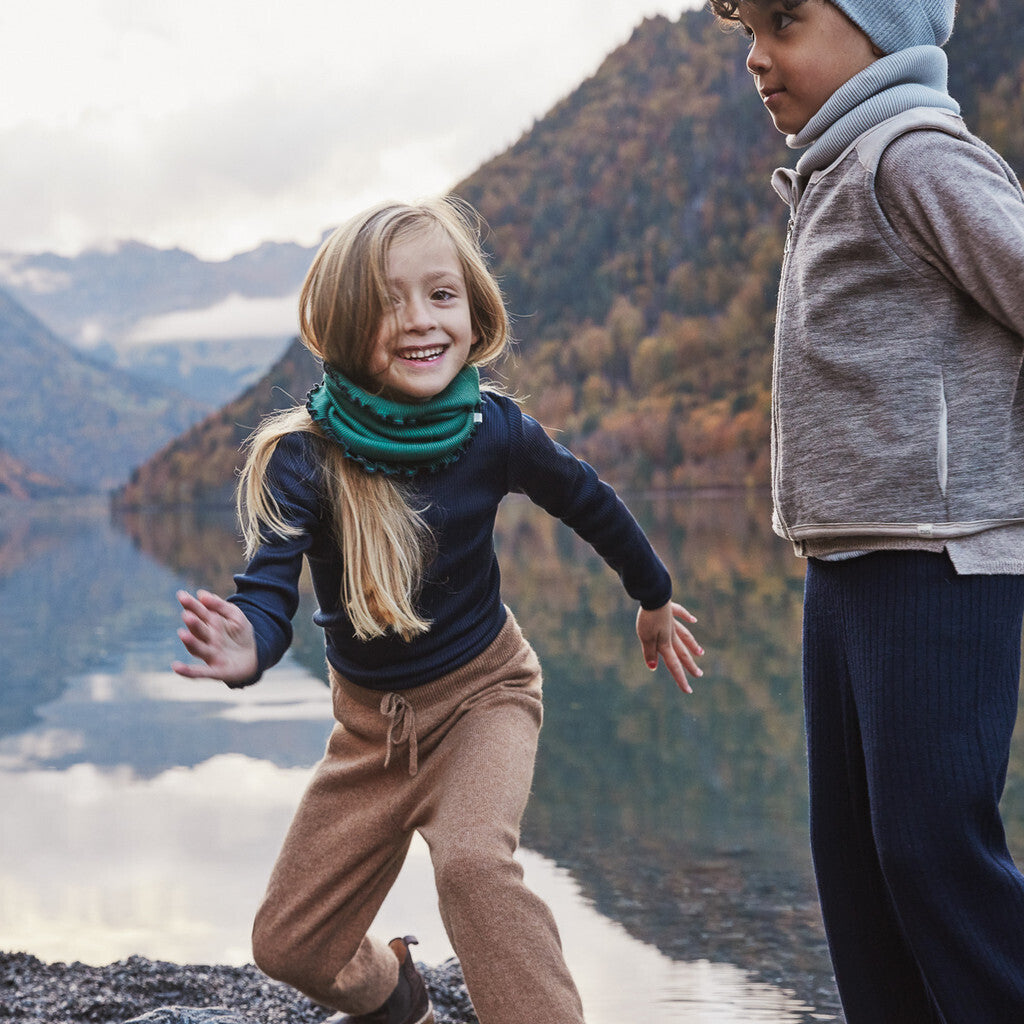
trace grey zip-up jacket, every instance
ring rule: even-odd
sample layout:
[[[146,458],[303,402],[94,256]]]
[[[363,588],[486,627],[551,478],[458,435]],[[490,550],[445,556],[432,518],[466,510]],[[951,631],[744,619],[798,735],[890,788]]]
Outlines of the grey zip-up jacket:
[[[774,528],[804,556],[881,548],[948,549],[959,572],[1024,572],[1024,193],[1006,162],[967,131],[960,117],[930,108],[916,108],[879,124],[861,136],[835,163],[804,178],[789,170],[777,171],[772,183],[792,209],[780,287],[774,356],[772,433]]]

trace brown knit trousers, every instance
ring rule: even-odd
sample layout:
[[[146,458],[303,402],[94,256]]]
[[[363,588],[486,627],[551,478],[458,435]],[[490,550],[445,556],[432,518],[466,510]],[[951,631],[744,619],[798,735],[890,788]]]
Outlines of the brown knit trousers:
[[[549,908],[524,885],[521,866],[513,858],[532,779],[542,713],[540,665],[510,613],[505,626],[487,650],[460,669],[429,684],[387,694],[356,686],[331,671],[336,726],[290,828],[253,927],[254,960],[267,975],[286,982],[320,1003],[352,1015],[373,1011],[385,1001],[397,983],[399,962],[383,940],[366,933],[397,877],[414,832],[419,831],[430,849],[443,921],[481,1024],[583,1024],[580,998],[563,959],[557,928]]]

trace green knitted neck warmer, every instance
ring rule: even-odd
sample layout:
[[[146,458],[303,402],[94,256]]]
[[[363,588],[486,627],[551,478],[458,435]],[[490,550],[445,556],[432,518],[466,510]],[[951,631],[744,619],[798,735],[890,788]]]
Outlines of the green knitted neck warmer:
[[[324,378],[308,393],[306,407],[312,418],[329,438],[341,445],[346,456],[358,462],[369,472],[381,472],[391,475],[412,475],[420,471],[434,472],[456,460],[467,447],[482,419],[479,374],[476,366],[466,365],[444,391],[424,403],[395,402],[362,390],[333,367],[325,364]]]

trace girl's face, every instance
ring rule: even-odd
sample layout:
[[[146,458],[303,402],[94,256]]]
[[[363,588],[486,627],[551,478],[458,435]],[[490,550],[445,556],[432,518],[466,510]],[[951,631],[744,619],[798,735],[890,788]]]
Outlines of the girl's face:
[[[446,388],[465,365],[476,337],[473,331],[467,286],[454,243],[441,229],[429,227],[391,243],[385,270],[392,304],[378,331],[370,362],[370,372],[385,397],[400,401],[422,402],[434,397]]]
[[[785,134],[798,134],[836,90],[882,55],[873,45],[865,33],[827,0],[750,0],[740,5],[739,18],[751,40],[747,63],[763,101],[779,131]]]

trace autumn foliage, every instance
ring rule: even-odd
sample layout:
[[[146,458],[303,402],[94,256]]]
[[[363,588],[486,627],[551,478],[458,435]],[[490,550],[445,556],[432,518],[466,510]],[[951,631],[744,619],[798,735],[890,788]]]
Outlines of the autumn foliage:
[[[497,369],[528,410],[617,486],[630,490],[765,486],[769,478],[770,372],[775,300],[787,211],[768,186],[772,169],[795,160],[761,108],[744,65],[745,38],[723,29],[704,11],[688,11],[674,22],[662,17],[646,20],[601,67],[512,146],[454,188],[482,213],[487,225],[486,245],[514,318],[517,356]],[[961,100],[969,126],[1001,149],[1013,165],[1024,168],[1024,11],[1016,0],[983,0],[963,7],[949,48],[952,93]],[[128,489],[136,501],[184,501],[190,496],[224,496],[237,460],[228,452],[252,427],[257,410],[288,404],[267,386],[275,379],[289,395],[303,395],[315,375],[291,353],[255,391],[161,453],[161,468],[144,467]],[[302,367],[298,377],[283,383],[289,366]]]

